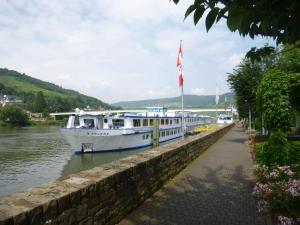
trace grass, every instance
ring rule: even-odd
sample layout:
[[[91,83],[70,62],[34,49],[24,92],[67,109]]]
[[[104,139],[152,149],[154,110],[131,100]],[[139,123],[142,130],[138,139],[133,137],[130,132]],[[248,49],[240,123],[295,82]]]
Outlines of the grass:
[[[8,87],[15,88],[20,91],[22,92],[29,93],[37,93],[40,91],[41,91],[45,94],[44,95],[51,97],[69,97],[68,95],[60,94],[62,93],[57,93],[53,91],[50,91],[46,89],[38,87],[25,81],[20,81],[12,77],[6,76],[1,76],[1,83]]]
[[[66,120],[52,120],[40,121],[36,121],[30,120],[28,125],[23,125],[26,126],[64,126],[68,123],[67,122]],[[12,124],[4,122],[5,121],[0,121],[0,127],[20,127],[21,125]]]
[[[35,121],[31,120],[30,122],[30,126],[64,126],[68,123],[67,122],[66,120],[53,120],[39,121]]]

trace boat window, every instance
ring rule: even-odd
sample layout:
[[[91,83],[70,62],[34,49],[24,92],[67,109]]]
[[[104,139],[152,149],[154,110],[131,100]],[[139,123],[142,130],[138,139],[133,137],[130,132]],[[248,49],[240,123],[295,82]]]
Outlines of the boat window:
[[[164,119],[161,119],[161,125],[164,125]]]
[[[153,119],[150,119],[149,123],[150,121],[150,126],[153,126]]]
[[[148,119],[143,119],[143,126],[148,126]]]
[[[149,134],[146,134],[146,139],[149,139]]]
[[[145,140],[145,135],[144,136],[143,134],[142,139]]]
[[[166,125],[170,124],[169,123],[169,119],[166,119]]]
[[[113,128],[125,127],[124,126],[124,119],[114,119],[112,120],[113,124]]]
[[[165,132],[163,130],[162,135],[163,138],[165,136]]]
[[[92,119],[84,119],[84,126],[88,128],[94,128],[94,120]]]
[[[173,120],[170,119],[170,125],[172,125],[173,121]]]
[[[105,117],[104,122],[105,123],[109,122],[108,121]]]
[[[140,119],[133,119],[133,126],[136,127],[140,127],[141,126],[141,122]]]
[[[173,130],[171,130],[170,133],[170,135],[173,135]]]
[[[166,131],[166,136],[170,135],[169,134],[169,131]]]

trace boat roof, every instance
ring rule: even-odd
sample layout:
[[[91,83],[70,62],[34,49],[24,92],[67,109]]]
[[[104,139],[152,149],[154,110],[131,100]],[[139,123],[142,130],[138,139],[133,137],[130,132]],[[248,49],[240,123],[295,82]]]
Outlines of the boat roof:
[[[125,115],[121,114],[115,115],[105,115],[101,114],[97,115],[89,114],[82,114],[78,116],[81,117],[93,117],[104,116],[113,118],[117,119],[120,118],[124,119],[126,118],[130,118],[151,119],[181,119],[181,116],[168,116],[166,115],[162,116],[158,116],[134,115]],[[192,115],[188,115],[184,117],[186,118],[210,118],[209,116],[205,115],[199,115],[196,114]]]

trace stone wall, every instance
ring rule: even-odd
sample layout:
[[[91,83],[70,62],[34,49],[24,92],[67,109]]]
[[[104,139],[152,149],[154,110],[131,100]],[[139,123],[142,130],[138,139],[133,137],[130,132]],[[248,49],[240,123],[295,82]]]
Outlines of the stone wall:
[[[39,187],[31,188],[21,193],[15,193],[0,200],[0,225],[12,225],[39,224],[56,225],[60,224],[65,225],[72,225],[115,224],[149,197],[156,191],[167,181],[183,169],[206,149],[229,130],[234,125],[228,125],[209,134],[191,136],[182,141],[175,142],[152,149],[143,152],[123,159],[117,160],[99,167],[67,176],[53,182],[48,183]]]

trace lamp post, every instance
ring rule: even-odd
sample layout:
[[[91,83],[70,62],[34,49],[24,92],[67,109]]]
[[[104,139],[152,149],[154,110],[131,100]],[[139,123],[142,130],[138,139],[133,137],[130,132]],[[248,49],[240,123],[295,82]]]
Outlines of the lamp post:
[[[246,105],[248,103],[249,112],[248,113],[249,119],[248,117],[249,121],[249,134],[251,138],[251,111],[250,104],[246,99],[245,101]]]
[[[251,139],[251,115],[250,104],[249,106],[249,133]]]

